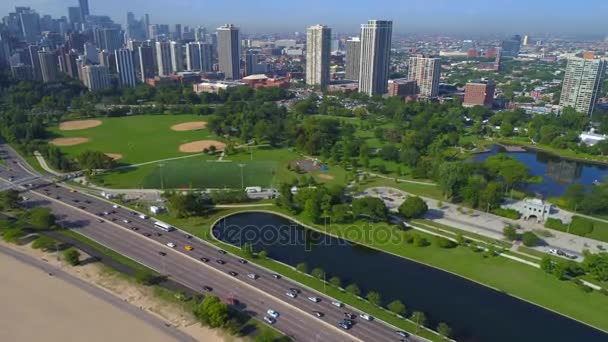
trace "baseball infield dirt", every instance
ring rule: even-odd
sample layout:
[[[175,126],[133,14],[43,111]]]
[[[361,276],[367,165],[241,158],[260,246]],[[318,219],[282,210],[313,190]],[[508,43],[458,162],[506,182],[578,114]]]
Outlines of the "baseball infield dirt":
[[[175,131],[189,131],[198,130],[206,128],[207,124],[207,122],[203,121],[196,121],[192,122],[188,122],[177,124],[172,126],[171,129]]]
[[[63,131],[78,130],[86,129],[96,127],[101,125],[103,121],[97,120],[76,120],[72,121],[68,121],[60,123],[59,128],[59,129]]]
[[[223,142],[212,140],[199,140],[201,141],[196,141],[180,145],[179,148],[179,152],[192,153],[198,153],[210,148],[210,147],[214,145],[217,150],[223,150],[227,146]]]

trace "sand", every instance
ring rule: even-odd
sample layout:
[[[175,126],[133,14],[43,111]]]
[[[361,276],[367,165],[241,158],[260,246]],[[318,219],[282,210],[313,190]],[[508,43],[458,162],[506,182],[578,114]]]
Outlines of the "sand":
[[[333,180],[334,178],[334,176],[326,174],[320,174],[317,176],[321,179],[326,180]]]
[[[72,137],[70,138],[57,138],[50,141],[50,144],[57,146],[73,146],[82,144],[90,141],[90,139],[89,138],[79,137]]]
[[[0,312],[0,341],[73,341],[75,336],[86,336],[86,341],[92,342],[121,341],[175,341],[175,338],[136,317],[105,301],[92,295],[85,291],[58,278],[49,276],[43,271],[0,253],[0,269],[12,271],[0,273],[0,282],[4,291],[0,291],[0,300],[3,308]],[[212,342],[242,342],[243,339],[227,336],[223,332],[203,327],[197,323],[191,313],[185,311],[178,305],[155,297],[151,288],[129,282],[118,274],[97,263],[76,267],[70,267],[56,260],[55,255],[31,249],[29,246],[16,246],[0,242],[4,246],[35,257],[56,266],[62,265],[62,270],[100,288],[134,306],[145,310],[147,314],[156,316],[199,341]]]
[[[113,159],[114,160],[119,160],[123,158],[123,156],[122,154],[114,153],[103,153],[107,156]]]
[[[86,129],[96,127],[101,125],[103,121],[97,120],[76,120],[72,121],[68,121],[60,123],[59,128],[59,129],[63,131],[78,130]]]
[[[171,130],[178,131],[189,131],[198,130],[206,128],[207,124],[207,122],[203,121],[196,121],[192,122],[187,122],[174,125],[171,128]]]
[[[216,150],[223,150],[227,146],[223,142],[212,140],[199,140],[201,141],[196,141],[180,145],[179,150],[180,152],[191,153],[197,153],[201,152],[206,149],[208,149],[212,146],[216,146]]]

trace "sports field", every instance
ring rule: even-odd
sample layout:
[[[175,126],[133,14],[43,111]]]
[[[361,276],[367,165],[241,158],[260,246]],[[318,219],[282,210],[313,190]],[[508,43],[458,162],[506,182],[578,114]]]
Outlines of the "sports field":
[[[94,150],[112,154],[119,157],[119,164],[134,164],[174,157],[189,155],[196,151],[180,152],[180,145],[200,141],[217,141],[221,140],[214,136],[201,123],[207,120],[209,116],[185,115],[138,115],[134,116],[111,118],[98,118],[101,124],[94,127],[83,124],[84,129],[79,129],[78,125],[71,125],[68,130],[65,129],[66,123],[61,126],[54,127],[50,130],[55,136],[51,139],[51,143],[57,142],[61,149],[70,156],[75,156],[86,150]],[[183,123],[199,123],[190,125],[192,130],[184,129]]]

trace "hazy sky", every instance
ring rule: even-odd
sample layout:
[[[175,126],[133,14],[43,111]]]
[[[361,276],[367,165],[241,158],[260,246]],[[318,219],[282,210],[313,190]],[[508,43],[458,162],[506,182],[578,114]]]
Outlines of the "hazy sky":
[[[392,19],[396,32],[431,32],[460,33],[464,32],[501,33],[547,32],[593,34],[603,35],[608,34],[606,19],[608,12],[608,0],[211,0],[88,0],[92,14],[107,14],[123,25],[127,11],[133,11],[137,18],[149,12],[152,23],[160,23],[192,25],[202,25],[212,28],[224,23],[235,23],[245,32],[271,32],[302,31],[306,26],[318,23],[327,24],[337,32],[356,32],[360,24],[369,19]],[[0,15],[4,15],[18,6],[30,6],[42,14],[57,16],[67,15],[67,6],[77,6],[78,0],[1,0],[0,5]]]

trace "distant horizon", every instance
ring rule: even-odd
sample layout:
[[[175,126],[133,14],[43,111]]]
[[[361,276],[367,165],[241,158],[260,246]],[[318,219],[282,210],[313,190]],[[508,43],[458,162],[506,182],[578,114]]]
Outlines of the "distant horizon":
[[[137,19],[148,13],[152,24],[180,24],[194,27],[201,26],[213,29],[227,23],[233,23],[241,28],[244,34],[265,34],[304,32],[306,27],[317,24],[326,24],[336,32],[346,34],[358,32],[360,25],[371,19],[393,20],[395,34],[407,34],[480,35],[484,36],[518,34],[558,36],[562,35],[599,38],[608,35],[608,28],[604,23],[604,13],[608,12],[608,1],[592,0],[580,0],[576,2],[543,4],[527,0],[496,1],[492,3],[480,0],[471,0],[457,3],[449,0],[437,0],[431,3],[421,0],[377,0],[373,2],[337,0],[332,1],[318,0],[284,2],[277,0],[266,0],[258,2],[247,0],[218,1],[176,0],[169,1],[121,0],[89,0],[91,15],[109,15],[115,22],[124,26],[127,12],[133,12]],[[78,0],[10,0],[0,4],[2,16],[14,11],[14,6],[29,6],[41,15],[49,14],[55,18],[67,15],[67,7],[78,5]]]

